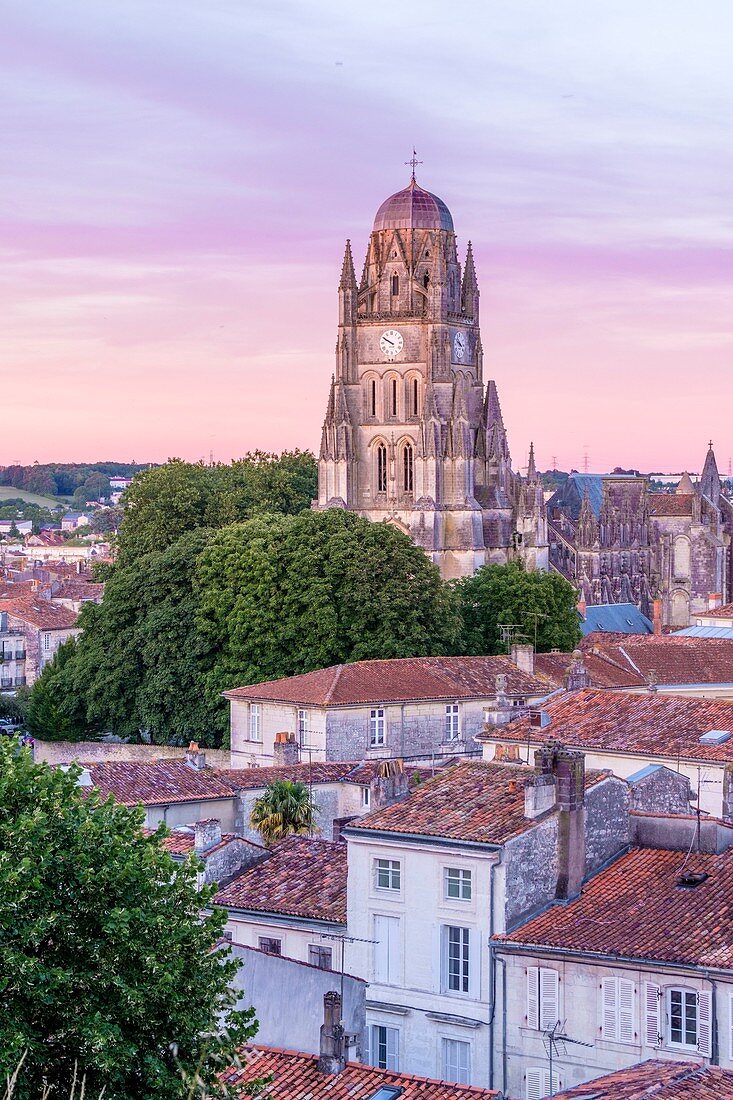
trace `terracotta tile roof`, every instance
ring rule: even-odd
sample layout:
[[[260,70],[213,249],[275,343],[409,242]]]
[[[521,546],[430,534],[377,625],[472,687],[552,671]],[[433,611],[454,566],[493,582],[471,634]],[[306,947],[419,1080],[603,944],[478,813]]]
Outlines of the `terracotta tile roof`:
[[[104,593],[104,584],[87,580],[75,578],[71,578],[63,581],[53,594],[52,599],[77,601],[92,600],[97,603],[101,601]]]
[[[230,1069],[220,1075],[222,1082],[230,1086],[242,1085],[261,1077],[272,1077],[266,1088],[266,1096],[272,1100],[371,1100],[380,1087],[391,1086],[401,1090],[400,1100],[495,1100],[499,1094],[487,1088],[452,1084],[414,1075],[383,1070],[356,1062],[349,1062],[341,1073],[334,1075],[321,1074],[317,1068],[317,1056],[310,1054],[261,1046],[255,1046],[242,1052],[245,1056],[245,1069]]]
[[[53,603],[40,597],[26,594],[18,597],[0,599],[0,611],[6,611],[11,616],[39,629],[46,630],[70,629],[75,626],[78,616],[76,612],[68,608]]]
[[[692,515],[694,494],[658,493],[648,494],[649,514],[653,516],[661,516],[665,517],[678,516],[687,516]]]
[[[506,674],[508,683],[507,690],[510,695],[540,695],[552,689],[544,679],[523,673],[507,656],[488,657],[429,657],[365,661],[333,666],[300,675],[230,690],[224,693],[227,698],[265,700],[324,707],[395,701],[460,699],[482,698],[496,694],[496,675]]]
[[[162,841],[163,847],[174,857],[184,857],[194,852],[195,837],[194,825],[177,827]],[[199,855],[202,860],[206,860],[213,854],[233,841],[238,841],[246,846],[267,851],[262,845],[233,833],[223,833],[220,842],[208,848]],[[144,828],[143,833],[147,836],[153,835],[156,830],[149,828]]]
[[[530,730],[528,718],[519,718],[507,726],[484,732],[483,739],[490,741],[526,741],[529,733],[536,744],[538,738],[558,740],[569,747],[612,753],[631,754],[675,759],[679,756],[686,759],[724,762],[733,759],[733,740],[717,745],[703,745],[699,740],[701,735],[712,730],[733,730],[733,701],[693,698],[657,693],[633,694],[607,690],[588,689],[560,695],[541,708],[551,719],[550,725],[541,730]]]
[[[662,636],[642,635],[609,638],[595,634],[591,643],[587,640],[583,650],[587,663],[593,655],[637,676],[642,684],[654,677],[658,684],[694,684],[733,683],[733,647],[728,639],[671,635]],[[620,681],[616,686],[627,686]]]
[[[345,843],[300,836],[289,836],[272,847],[264,860],[244,870],[216,895],[215,902],[222,907],[289,915],[346,924],[347,850]]]
[[[645,687],[647,682],[640,674],[632,670],[627,664],[623,666],[603,655],[596,655],[586,651],[583,655],[583,662],[591,678],[592,686],[601,688],[610,687],[620,688],[637,687]],[[563,686],[566,671],[572,661],[572,654],[551,652],[535,655],[535,669],[558,687]]]
[[[525,817],[524,787],[528,779],[535,775],[535,770],[521,765],[499,764],[477,761],[461,763],[414,788],[405,801],[375,811],[348,825],[349,833],[373,830],[402,834],[413,834],[499,845],[532,827],[535,822]],[[608,776],[608,772],[586,772],[586,785],[590,786]]]
[[[28,596],[32,595],[36,587],[32,580],[15,581],[2,579],[0,582],[0,600],[15,599],[21,596]]]
[[[729,1100],[733,1095],[733,1072],[716,1066],[699,1063],[680,1062],[660,1060],[650,1060],[603,1076],[570,1089],[555,1094],[555,1100],[637,1100]]]
[[[696,618],[711,617],[718,618],[733,619],[733,602],[707,611],[691,613],[691,618]]]
[[[182,760],[166,760],[148,763],[123,761],[90,763],[88,767],[94,785],[105,799],[110,794],[119,802],[126,805],[155,805],[235,797],[236,791],[235,786],[214,769],[206,768],[197,771]]]
[[[687,860],[686,871],[707,874],[708,878],[693,888],[677,885],[686,856],[685,852],[637,847],[588,881],[576,901],[554,905],[509,934],[496,938],[506,942],[565,949],[599,955],[616,955],[631,959],[643,959],[733,970],[733,941],[730,930],[733,919],[733,850],[721,854],[695,853]]]
[[[301,763],[287,766],[251,767],[236,769],[217,769],[217,773],[240,789],[255,789],[262,788],[277,780],[318,784],[348,782],[367,787],[377,775],[380,761],[374,761],[344,761]],[[413,766],[406,763],[405,768],[409,775],[419,774],[421,779],[428,778],[438,770],[427,766]],[[440,767],[445,767],[446,763],[441,763]]]

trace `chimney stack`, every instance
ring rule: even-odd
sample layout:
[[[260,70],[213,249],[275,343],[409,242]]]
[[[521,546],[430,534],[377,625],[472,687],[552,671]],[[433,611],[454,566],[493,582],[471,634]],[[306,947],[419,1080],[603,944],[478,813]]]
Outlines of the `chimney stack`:
[[[196,822],[194,825],[194,851],[198,856],[205,853],[220,843],[222,839],[221,823],[219,819],[209,819]]]
[[[185,758],[186,763],[194,770],[203,770],[206,766],[206,762],[205,753],[200,750],[197,742],[191,741],[186,751]]]
[[[294,733],[282,732],[276,733],[273,748],[273,760],[274,766],[283,767],[298,764],[300,760],[300,750]]]
[[[721,593],[710,593],[708,596],[708,610],[712,611],[716,609],[721,606],[722,600]]]
[[[320,1029],[320,1053],[317,1064],[317,1068],[320,1073],[333,1075],[342,1072],[346,1065],[346,1046],[344,1029],[341,1022],[341,998],[338,992],[330,991],[324,995],[324,1022]]]
[[[484,711],[484,721],[487,726],[502,726],[509,723],[519,712],[518,708],[512,708],[507,692],[508,678],[506,674],[502,673],[497,675],[495,679],[496,693],[494,704],[486,707]]]
[[[576,691],[591,687],[591,678],[585,665],[583,655],[580,650],[574,650],[571,656],[571,662],[565,673],[564,680],[564,686],[566,691]]]
[[[522,671],[530,675],[534,675],[534,648],[532,644],[516,643],[511,644],[510,660]]]
[[[556,790],[558,818],[557,855],[558,872],[556,890],[556,899],[567,900],[577,897],[580,893],[585,872],[585,767],[584,754],[577,750],[568,749],[559,742],[550,741],[535,752],[535,765],[540,774],[539,779],[553,778]]]
[[[653,602],[653,634],[659,637],[662,633],[662,602],[660,598],[656,598]]]
[[[383,761],[378,765],[377,775],[370,785],[370,808],[375,809],[382,808],[405,800],[409,795],[409,777],[405,771],[402,759],[397,758]]]
[[[586,617],[587,605],[584,595],[581,595],[576,606],[577,606],[577,610],[583,619]]]

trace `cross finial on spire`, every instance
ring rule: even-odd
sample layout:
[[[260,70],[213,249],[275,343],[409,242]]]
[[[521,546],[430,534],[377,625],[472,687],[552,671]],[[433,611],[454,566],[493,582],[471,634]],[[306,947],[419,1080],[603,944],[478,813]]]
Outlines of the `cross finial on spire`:
[[[713,442],[711,439],[709,442],[709,449],[712,450],[713,448]]]
[[[416,166],[422,164],[423,162],[417,159],[416,149],[413,146],[412,158],[406,162],[403,162],[407,165],[410,165],[412,170],[411,175],[411,181],[416,183],[415,170]]]

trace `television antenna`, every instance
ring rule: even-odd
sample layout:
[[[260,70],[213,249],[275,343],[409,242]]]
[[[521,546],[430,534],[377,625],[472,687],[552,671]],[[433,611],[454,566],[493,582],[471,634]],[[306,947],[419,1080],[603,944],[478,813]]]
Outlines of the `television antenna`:
[[[345,975],[344,966],[344,948],[345,942],[353,943],[358,942],[372,944],[380,942],[372,939],[350,936],[343,933],[321,933],[319,938],[340,942],[341,949],[340,954],[340,990],[342,1018],[340,1022],[344,1035],[346,1036],[348,1045],[352,1045],[344,1028],[344,1021],[343,1017],[344,1007],[344,979]]]
[[[553,1071],[553,1064],[557,1059],[559,1052],[564,1056],[567,1052],[566,1047],[570,1045],[592,1048],[593,1044],[576,1040],[568,1036],[564,1030],[566,1021],[556,1021],[552,1026],[543,1032],[543,1041],[548,1054],[549,1066],[549,1082],[550,1090],[548,1095],[551,1099],[555,1094]]]
[[[498,624],[501,636],[502,643],[506,646],[507,655],[510,651],[511,645],[519,639],[527,637],[522,632],[522,628],[520,624]]]

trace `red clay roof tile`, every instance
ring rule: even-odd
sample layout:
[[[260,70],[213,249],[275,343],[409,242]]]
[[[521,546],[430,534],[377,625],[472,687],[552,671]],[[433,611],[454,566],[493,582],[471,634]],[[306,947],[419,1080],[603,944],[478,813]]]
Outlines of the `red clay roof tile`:
[[[496,676],[502,674],[507,675],[507,692],[511,695],[541,695],[553,689],[552,685],[541,677],[524,674],[508,657],[500,656],[481,657],[429,657],[365,661],[333,666],[300,675],[233,689],[224,693],[228,699],[249,699],[284,702],[323,707],[395,701],[461,699],[492,697],[496,692]]]
[[[237,788],[214,769],[208,768],[197,770],[182,760],[167,760],[148,763],[121,761],[92,763],[88,765],[93,784],[100,792],[103,799],[112,794],[116,801],[126,805],[155,805],[215,799],[234,798]]]
[[[733,942],[730,931],[733,914],[733,850],[720,854],[694,853],[687,860],[684,852],[637,847],[586,882],[579,899],[554,905],[508,934],[496,938],[500,941],[549,948],[556,947],[585,954],[610,955],[733,970]],[[684,865],[687,872],[703,872],[710,877],[691,889],[677,884]]]
[[[379,1069],[362,1063],[348,1062],[344,1070],[335,1075],[318,1072],[316,1055],[261,1046],[245,1048],[245,1069],[230,1069],[220,1075],[221,1081],[229,1086],[243,1085],[262,1077],[272,1077],[266,1088],[266,1095],[272,1100],[370,1100],[381,1086],[392,1086],[401,1090],[400,1100],[494,1100],[499,1096],[496,1091],[485,1088],[447,1083],[424,1077]]]
[[[640,1100],[729,1100],[733,1095],[733,1072],[714,1066],[695,1063],[655,1060],[651,1060],[608,1074],[573,1088],[556,1093],[555,1100]]]

